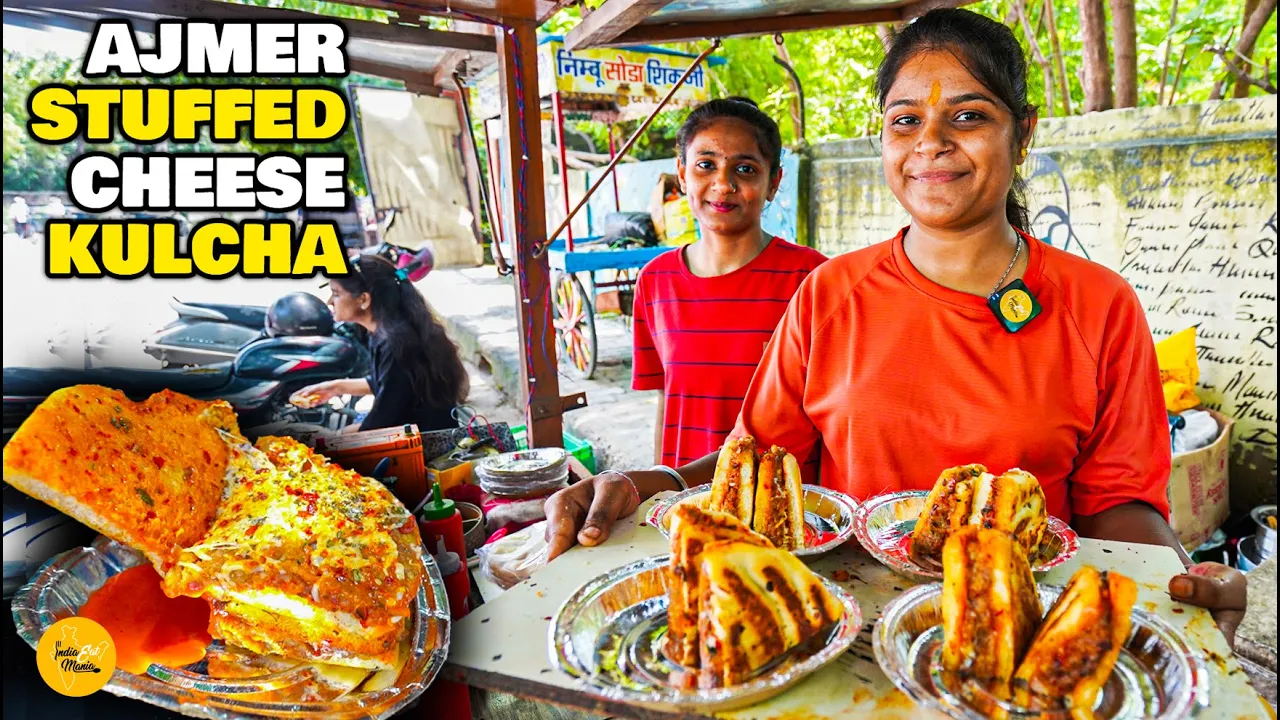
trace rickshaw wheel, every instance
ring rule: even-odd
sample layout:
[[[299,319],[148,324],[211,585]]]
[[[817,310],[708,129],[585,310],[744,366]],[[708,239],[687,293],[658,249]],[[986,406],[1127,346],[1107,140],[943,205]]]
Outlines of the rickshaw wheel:
[[[571,376],[580,379],[590,379],[594,374],[597,361],[597,339],[594,316],[594,306],[578,277],[555,270],[552,277],[551,291],[552,295],[553,322],[556,329],[556,343],[559,366]]]
[[[619,290],[620,294],[619,302],[624,326],[628,331],[634,332],[634,302],[635,288],[639,273],[639,269],[629,269],[621,272],[619,279],[625,278],[629,283]]]

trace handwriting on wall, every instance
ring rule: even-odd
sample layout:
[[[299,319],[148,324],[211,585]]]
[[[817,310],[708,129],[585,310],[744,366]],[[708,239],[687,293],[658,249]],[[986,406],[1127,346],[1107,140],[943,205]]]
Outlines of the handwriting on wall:
[[[1204,403],[1234,418],[1232,500],[1237,510],[1265,501],[1275,502],[1277,441],[1277,263],[1280,258],[1280,239],[1277,235],[1277,178],[1276,101],[1272,98],[1112,113],[1045,122],[1024,170],[1034,233],[1044,241],[1115,269],[1133,285],[1145,307],[1156,339],[1196,325]],[[867,246],[890,238],[908,219],[883,182],[879,157],[819,158],[813,166],[813,231],[818,248],[830,254]]]

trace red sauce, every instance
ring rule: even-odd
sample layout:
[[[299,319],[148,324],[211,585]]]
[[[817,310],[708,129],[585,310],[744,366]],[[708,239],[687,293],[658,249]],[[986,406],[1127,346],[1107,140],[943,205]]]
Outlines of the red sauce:
[[[161,588],[161,578],[151,565],[141,565],[129,569],[111,578],[89,598],[78,614],[97,622],[107,630],[116,645],[117,667],[133,674],[144,674],[149,666],[154,663],[176,668],[202,660],[212,639],[208,631],[210,610],[206,600],[188,597],[168,598]]]
[[[837,533],[830,532],[825,530],[821,531],[806,522],[804,529],[804,537],[805,547],[815,547],[830,541],[838,537]]]

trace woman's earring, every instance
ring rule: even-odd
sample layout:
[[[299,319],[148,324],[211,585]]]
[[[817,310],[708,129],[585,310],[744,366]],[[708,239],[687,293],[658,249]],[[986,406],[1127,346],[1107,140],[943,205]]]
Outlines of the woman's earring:
[[[1025,160],[1028,155],[1028,148],[1024,147],[1020,149],[1020,159]]]

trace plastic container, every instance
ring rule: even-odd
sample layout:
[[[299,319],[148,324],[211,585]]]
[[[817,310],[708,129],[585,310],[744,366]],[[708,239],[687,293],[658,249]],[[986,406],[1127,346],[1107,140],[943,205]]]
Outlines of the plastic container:
[[[422,438],[416,425],[409,425],[347,434],[331,438],[321,438],[316,441],[316,450],[341,467],[369,477],[380,461],[390,457],[391,464],[386,474],[398,478],[391,492],[408,508],[414,508],[426,498],[430,491],[426,464],[423,454]]]
[[[470,577],[458,554],[448,550],[442,538],[435,545],[434,557],[443,577],[451,617],[455,622],[469,613]],[[456,682],[438,679],[423,695],[423,707],[432,707],[429,716],[443,720],[472,720],[470,694],[467,686]]]
[[[459,463],[454,463],[445,468],[432,467],[432,463],[428,463],[427,468],[429,483],[439,483],[443,492],[447,493],[452,489],[460,485],[472,483],[473,462],[467,461]]]
[[[439,539],[443,541],[448,551],[455,553],[461,558],[467,557],[462,516],[454,501],[443,497],[439,484],[433,485],[431,499],[424,503],[417,513],[419,527],[425,545],[429,548],[435,548]]]
[[[564,449],[580,461],[593,476],[597,471],[593,445],[588,441],[573,435],[566,430],[563,434]],[[528,449],[526,427],[522,425],[513,427],[511,431],[516,441],[518,449]]]
[[[1277,529],[1274,524],[1277,513],[1277,505],[1267,505],[1254,508],[1251,512],[1251,518],[1256,525],[1254,542],[1259,558],[1264,561],[1275,554],[1277,543]]]

